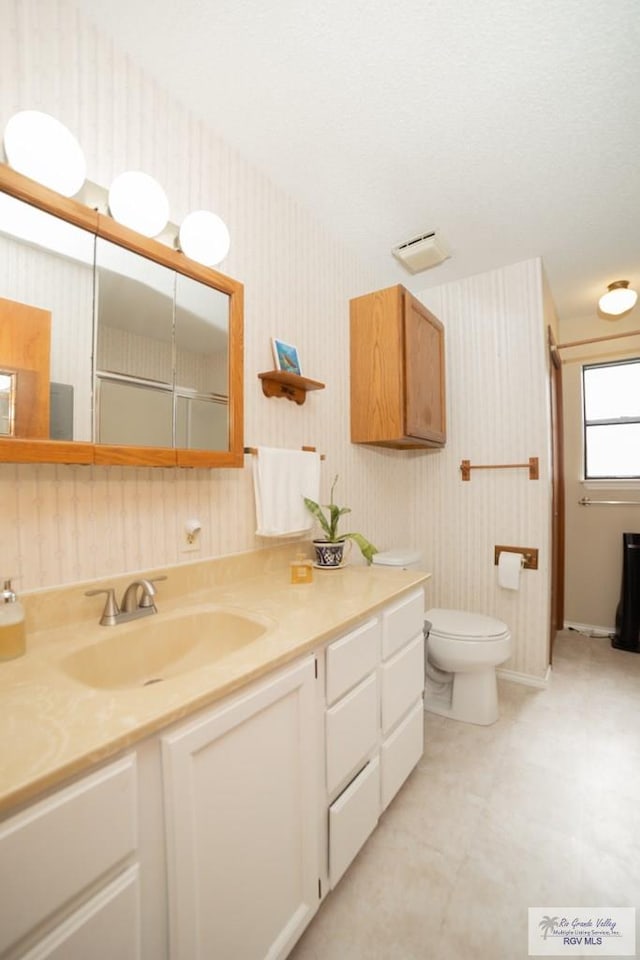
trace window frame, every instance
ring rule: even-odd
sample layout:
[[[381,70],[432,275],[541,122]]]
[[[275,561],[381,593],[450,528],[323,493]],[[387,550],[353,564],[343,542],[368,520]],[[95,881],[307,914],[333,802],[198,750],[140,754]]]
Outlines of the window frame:
[[[604,418],[588,420],[586,414],[586,392],[585,377],[586,371],[598,368],[610,368],[622,366],[638,366],[638,377],[640,377],[640,357],[623,358],[618,360],[582,364],[581,371],[582,399],[582,431],[583,453],[583,483],[588,484],[633,484],[637,485],[640,481],[640,461],[638,468],[638,473],[631,475],[590,476],[587,471],[587,428],[595,426],[616,426],[632,424],[640,424],[640,413],[636,416],[623,416],[616,418]]]

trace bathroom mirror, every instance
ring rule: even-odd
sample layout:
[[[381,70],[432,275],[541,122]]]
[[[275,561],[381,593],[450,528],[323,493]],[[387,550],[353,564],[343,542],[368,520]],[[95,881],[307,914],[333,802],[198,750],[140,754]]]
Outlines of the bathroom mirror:
[[[0,369],[13,376],[11,392],[0,378],[0,461],[113,463],[137,465],[241,466],[243,462],[242,417],[243,402],[242,363],[243,287],[236,281],[193,262],[168,246],[141,236],[93,210],[44,188],[0,165]]]

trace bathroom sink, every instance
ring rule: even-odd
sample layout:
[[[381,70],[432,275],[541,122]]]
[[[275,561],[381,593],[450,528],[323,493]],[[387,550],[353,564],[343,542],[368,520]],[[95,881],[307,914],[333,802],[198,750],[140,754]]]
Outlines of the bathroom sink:
[[[219,661],[256,640],[274,625],[270,621],[231,609],[206,605],[171,614],[160,613],[121,625],[99,628],[105,633],[97,641],[70,654],[60,661],[59,666],[70,677],[90,687],[102,689],[130,688],[154,684]]]

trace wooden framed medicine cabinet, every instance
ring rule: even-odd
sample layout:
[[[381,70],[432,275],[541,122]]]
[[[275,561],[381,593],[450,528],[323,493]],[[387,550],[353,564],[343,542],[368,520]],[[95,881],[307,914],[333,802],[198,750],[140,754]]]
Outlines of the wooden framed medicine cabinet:
[[[15,423],[39,424],[0,438],[0,462],[111,464],[136,466],[243,467],[243,284],[195,262],[164,243],[144,237],[86,205],[60,195],[0,164],[0,368],[15,372]],[[35,370],[30,369],[38,358],[41,379],[43,354],[50,362],[37,391],[41,406],[36,415],[24,416],[33,401]]]

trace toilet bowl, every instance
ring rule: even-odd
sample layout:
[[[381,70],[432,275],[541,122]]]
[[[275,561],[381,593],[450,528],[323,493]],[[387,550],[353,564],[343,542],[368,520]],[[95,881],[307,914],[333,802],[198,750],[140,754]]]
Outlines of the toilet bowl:
[[[426,611],[426,636],[427,670],[425,694],[425,710],[460,721],[486,725],[494,723],[499,717],[497,689],[496,667],[510,657],[512,643],[510,631],[502,621],[480,614],[464,611],[435,608]]]
[[[511,654],[512,641],[509,629],[502,621],[481,614],[458,610],[433,608],[425,612],[425,692],[424,707],[426,711],[464,722],[486,725],[494,723],[499,717],[497,688],[496,667],[508,659]],[[415,550],[393,550],[373,555],[373,564],[404,568],[420,567],[421,554]]]

